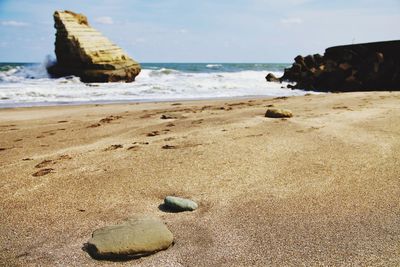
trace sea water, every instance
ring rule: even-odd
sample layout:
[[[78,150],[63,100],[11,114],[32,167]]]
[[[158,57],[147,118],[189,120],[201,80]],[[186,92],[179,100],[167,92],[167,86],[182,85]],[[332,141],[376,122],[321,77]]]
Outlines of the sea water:
[[[48,77],[45,64],[29,63],[0,63],[0,108],[8,107],[70,104],[156,101],[206,99],[245,97],[303,95],[304,91],[287,89],[285,84],[266,82],[265,77],[269,72],[281,77],[285,68],[290,64],[262,63],[141,63],[142,70],[133,83],[81,83],[78,77],[71,76],[55,79]]]

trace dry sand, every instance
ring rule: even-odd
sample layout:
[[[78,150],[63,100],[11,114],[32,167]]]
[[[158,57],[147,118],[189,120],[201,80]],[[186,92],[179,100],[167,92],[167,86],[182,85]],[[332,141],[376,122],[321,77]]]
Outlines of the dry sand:
[[[373,92],[305,96],[279,99],[252,99],[166,103],[154,103],[2,109],[0,115],[0,266],[267,266],[322,266],[400,266],[400,92]],[[96,228],[118,223],[135,214],[151,214],[163,219],[175,236],[175,246],[151,256],[127,262],[95,261],[81,249]],[[165,213],[158,208],[167,194],[194,199],[201,206],[195,212]],[[263,117],[268,105],[292,110],[295,117],[288,119],[272,119]],[[171,119],[161,119],[161,115],[168,115]]]

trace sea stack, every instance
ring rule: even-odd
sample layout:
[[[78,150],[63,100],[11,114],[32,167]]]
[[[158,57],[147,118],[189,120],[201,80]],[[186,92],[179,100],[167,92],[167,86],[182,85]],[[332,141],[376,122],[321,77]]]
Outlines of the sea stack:
[[[69,11],[55,11],[54,16],[56,32],[55,51],[57,62],[48,68],[48,73],[54,77],[59,77],[73,75],[80,77],[81,81],[86,82],[117,82],[119,81],[130,82],[134,81],[136,76],[140,73],[140,65],[126,54],[123,50],[101,34],[100,32],[90,27],[86,16]]]

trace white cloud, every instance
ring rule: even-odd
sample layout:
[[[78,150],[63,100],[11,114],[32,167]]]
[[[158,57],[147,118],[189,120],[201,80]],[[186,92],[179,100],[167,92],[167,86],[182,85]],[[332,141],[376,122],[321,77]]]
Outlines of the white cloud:
[[[303,22],[303,20],[299,18],[285,18],[280,20],[281,23],[286,25],[293,24],[302,24]]]
[[[102,16],[104,17],[98,17],[93,20],[96,22],[102,24],[106,24],[110,25],[115,23],[114,22],[112,18],[107,16]]]
[[[27,23],[18,21],[10,20],[8,21],[1,21],[0,24],[3,26],[20,27],[24,27],[30,25]]]

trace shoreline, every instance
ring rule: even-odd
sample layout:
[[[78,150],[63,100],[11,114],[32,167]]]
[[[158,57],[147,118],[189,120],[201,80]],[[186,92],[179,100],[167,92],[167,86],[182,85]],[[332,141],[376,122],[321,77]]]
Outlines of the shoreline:
[[[16,103],[5,105],[0,104],[0,110],[4,109],[25,108],[47,107],[78,106],[103,105],[117,105],[124,104],[149,103],[159,103],[182,102],[221,101],[229,101],[254,99],[258,99],[282,97],[287,97],[304,96],[302,95],[285,95],[279,96],[257,95],[252,95],[248,96],[219,97],[190,98],[183,98],[159,99],[161,100],[153,99],[131,100],[122,100],[100,101],[92,101],[70,102],[44,102]],[[330,93],[325,93],[309,91],[304,91],[304,95],[309,94],[328,94]]]
[[[395,266],[400,264],[399,185],[400,165],[400,92],[385,92],[381,91],[297,96],[184,101],[76,105],[0,109],[0,164],[1,168],[0,193],[0,265],[12,266],[57,265],[82,266],[115,266],[115,262],[93,260],[82,248],[96,228],[119,223],[136,214],[146,214],[158,217],[167,224],[174,236],[175,245],[166,250],[150,256],[117,264],[123,266],[194,266],[227,265],[231,266],[362,265],[376,265]],[[200,205],[197,211],[183,213],[168,213],[158,208],[167,194],[193,199]],[[264,118],[264,114],[269,107],[290,109],[295,116],[287,119]]]

